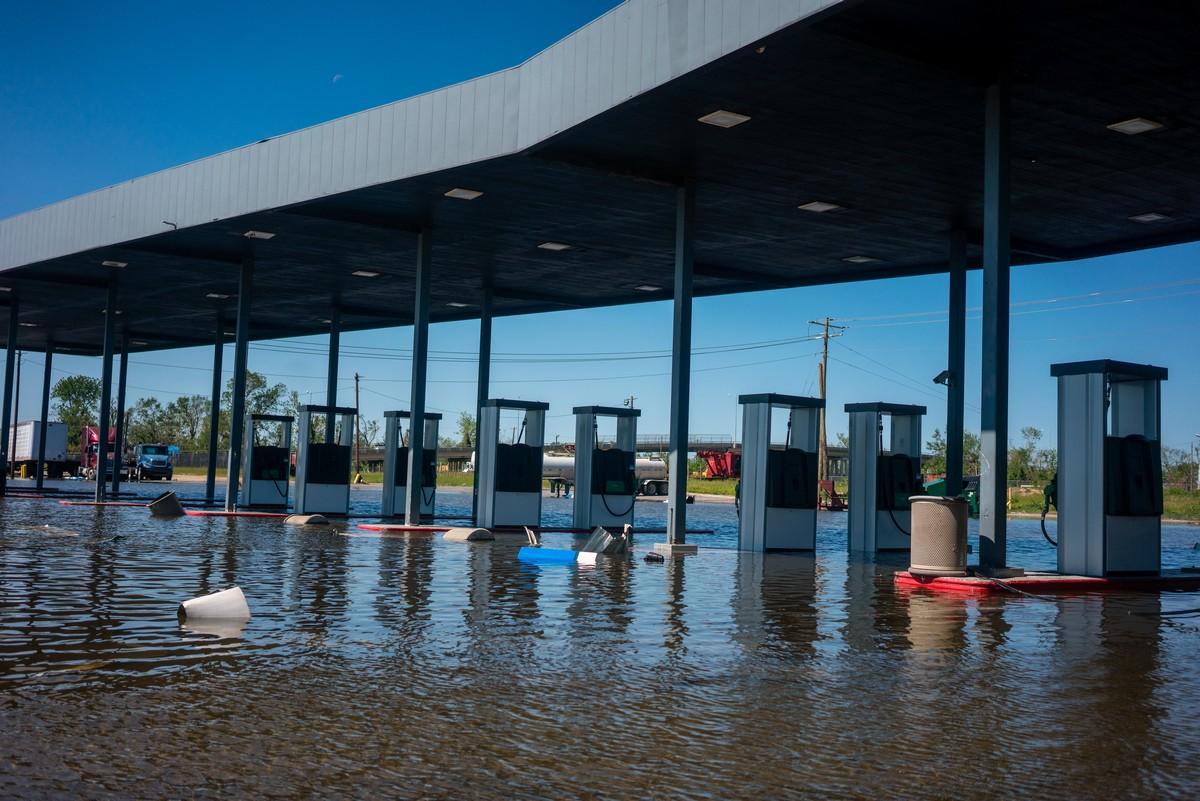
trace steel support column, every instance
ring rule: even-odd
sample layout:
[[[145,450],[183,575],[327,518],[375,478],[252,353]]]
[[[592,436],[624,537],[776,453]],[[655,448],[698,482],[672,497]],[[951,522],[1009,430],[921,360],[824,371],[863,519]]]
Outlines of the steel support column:
[[[479,436],[483,404],[488,398],[490,390],[490,364],[492,332],[493,298],[490,276],[490,269],[483,276],[483,288],[480,306],[479,352],[478,359],[477,400],[475,422],[474,443],[467,443],[473,447],[477,461],[479,450]],[[478,522],[478,502],[479,482],[478,471],[473,471],[472,522]]]
[[[988,87],[986,96],[984,200],[981,422],[980,565],[986,570],[1000,570],[1006,566],[1007,462],[1009,374],[1010,253],[1009,230],[1010,179],[1009,146],[1010,100],[1007,76]]]
[[[340,311],[335,307],[331,314],[330,320],[327,371],[326,405],[332,408],[337,407],[337,396],[338,364],[340,348]],[[325,419],[325,443],[333,443],[336,418],[335,414],[329,413]]]
[[[4,374],[4,392],[3,399],[0,403],[0,429],[4,433],[0,438],[0,497],[6,492],[9,469],[10,449],[12,442],[11,428],[12,424],[12,402],[16,352],[19,326],[19,309],[17,298],[12,298],[9,307],[9,319]]]
[[[215,498],[216,463],[219,441],[220,407],[222,383],[222,366],[224,343],[224,328],[222,316],[217,312],[213,362],[208,445],[208,461],[206,475],[206,501],[211,504]]]
[[[115,343],[115,328],[117,285],[117,277],[111,276],[108,285],[105,312],[101,377],[101,395],[98,419],[96,463],[95,499],[98,503],[106,498],[108,460],[108,434],[112,423],[111,416],[113,355]]]
[[[112,493],[115,498],[119,494],[120,482],[120,467],[123,461],[125,442],[127,434],[125,422],[126,410],[126,385],[128,365],[128,333],[122,335],[121,348],[121,354],[118,372],[117,399],[117,418],[115,422],[114,457],[117,461],[114,467],[112,483]]]
[[[236,511],[242,456],[244,426],[249,336],[250,332],[251,298],[253,290],[254,258],[252,246],[247,241],[239,276],[239,289],[235,338],[232,399],[231,404],[229,455],[225,507],[227,511]]]
[[[686,542],[686,506],[688,470],[688,437],[690,402],[690,375],[692,320],[695,207],[695,184],[690,180],[676,191],[676,234],[673,299],[672,359],[669,437],[667,532],[667,546],[682,545]]]
[[[950,374],[948,384],[946,435],[946,496],[951,497],[960,495],[963,485],[963,461],[966,307],[966,241],[964,231],[958,230],[951,233],[949,256],[948,341],[948,370]]]
[[[425,227],[418,233],[411,372],[410,430],[408,456],[408,476],[405,521],[406,525],[419,525],[421,521],[421,504],[424,478],[423,473],[424,424],[428,351],[429,305],[430,301],[432,236],[429,228]]]
[[[36,487],[39,491],[43,489],[44,483],[46,444],[52,377],[53,340],[48,337],[44,355],[42,393],[39,422],[39,441],[37,459]]]

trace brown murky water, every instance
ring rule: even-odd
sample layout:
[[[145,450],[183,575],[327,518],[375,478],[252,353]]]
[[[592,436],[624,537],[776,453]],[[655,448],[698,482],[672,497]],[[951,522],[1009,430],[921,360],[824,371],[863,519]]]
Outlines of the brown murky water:
[[[844,555],[844,517],[824,517],[818,555],[756,557],[732,551],[733,509],[695,506],[691,523],[716,529],[699,556],[665,564],[605,563],[594,569],[519,566],[515,543],[449,544],[438,539],[351,537],[260,520],[149,520],[142,509],[65,508],[49,502],[0,500],[0,796],[8,798],[221,798],[240,797],[547,798],[1195,798],[1200,792],[1200,617],[1161,615],[1198,605],[1191,594],[1082,596],[1050,601],[1013,597],[967,600],[896,592],[889,577],[898,565],[851,562]],[[243,628],[189,629],[175,619],[179,600],[236,584],[244,588],[254,616]],[[1043,567],[1051,562],[1028,525],[1015,525],[1012,550]],[[1169,530],[1171,559],[1196,561],[1187,549],[1200,530]],[[565,519],[569,502],[547,501],[548,520]],[[443,509],[465,499],[445,493]]]

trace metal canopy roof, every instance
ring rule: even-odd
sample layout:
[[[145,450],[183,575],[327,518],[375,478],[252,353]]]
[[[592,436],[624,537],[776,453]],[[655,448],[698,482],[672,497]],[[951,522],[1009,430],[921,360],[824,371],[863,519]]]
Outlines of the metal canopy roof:
[[[345,331],[410,323],[419,226],[433,228],[431,321],[475,318],[485,276],[492,276],[496,316],[669,298],[674,246],[674,186],[688,178],[697,185],[696,295],[943,272],[950,229],[966,230],[974,264],[981,213],[983,89],[1005,49],[1013,79],[1012,222],[1014,264],[1072,259],[1200,239],[1200,148],[1197,144],[1200,13],[1190,2],[966,4],[952,0],[757,0],[631,0],[516,68],[246,147],[0,221],[0,281],[20,297],[21,347],[40,349],[50,331],[60,347],[96,354],[102,346],[105,260],[118,260],[120,323],[134,351],[212,343],[217,313],[231,321],[245,230],[276,234],[256,243],[253,339],[323,333],[336,305]],[[1155,120],[1161,129],[1128,136],[1105,126],[1134,116]],[[719,108],[751,118],[728,130],[696,121]],[[443,196],[456,186],[485,193],[473,201]],[[817,214],[796,207],[820,200],[842,208]],[[537,247],[547,241],[572,246],[556,252]],[[1164,218],[1142,223],[1129,218],[1149,212]],[[1003,19],[983,16],[1000,5]]]

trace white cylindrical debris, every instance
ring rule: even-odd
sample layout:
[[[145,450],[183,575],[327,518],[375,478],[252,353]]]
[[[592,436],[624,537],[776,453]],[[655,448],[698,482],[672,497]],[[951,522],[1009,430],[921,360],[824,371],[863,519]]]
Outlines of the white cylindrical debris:
[[[250,611],[242,590],[236,586],[229,589],[183,601],[180,605],[179,612],[180,617],[190,620],[211,619],[218,620],[245,620],[250,618]]]
[[[447,530],[443,536],[443,539],[449,541],[457,541],[472,542],[479,541],[494,540],[494,536],[491,531],[481,528],[460,527]]]
[[[184,621],[180,626],[183,631],[217,639],[235,639],[240,637],[248,622],[247,620],[200,619]]]
[[[285,518],[284,523],[288,525],[329,525],[329,519],[320,514],[292,514]]]

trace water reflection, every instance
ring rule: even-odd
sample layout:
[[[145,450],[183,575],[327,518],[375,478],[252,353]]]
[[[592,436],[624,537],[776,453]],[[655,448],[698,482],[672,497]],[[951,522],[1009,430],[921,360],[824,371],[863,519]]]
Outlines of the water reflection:
[[[431,624],[429,612],[433,591],[435,554],[432,539],[428,534],[400,537],[389,537],[379,539],[376,558],[377,565],[371,603],[375,619],[387,633],[389,641],[407,654],[423,643],[426,631]]]
[[[577,631],[594,632],[598,627],[614,635],[623,635],[633,620],[634,613],[631,583],[634,567],[630,556],[626,555],[601,556],[594,567],[586,567],[567,571],[567,579],[571,597],[566,612]]]
[[[815,653],[814,644],[819,637],[817,594],[817,559],[815,555],[803,553],[786,553],[767,554],[740,552],[737,556],[737,568],[733,601],[738,643],[745,649],[755,651],[761,648],[779,651],[782,656],[806,657]]]
[[[688,557],[668,557],[662,565],[666,589],[664,609],[663,643],[668,659],[668,663],[675,662],[686,655],[686,643],[689,631],[685,613],[688,605],[684,602],[685,578]],[[671,669],[669,664],[666,669]]]
[[[968,611],[970,602],[963,599],[934,594],[914,593],[905,598],[909,621],[907,635],[910,646],[915,651],[962,651],[968,643],[966,628],[969,618]]]
[[[699,555],[650,565],[640,559],[602,559],[594,569],[519,564],[519,537],[487,543],[448,543],[432,537],[354,538],[260,520],[186,519],[163,524],[137,511],[67,510],[55,523],[78,537],[38,535],[38,504],[0,504],[0,676],[4,715],[0,746],[12,769],[0,776],[0,797],[109,797],[190,795],[763,798],[803,797],[912,798],[969,793],[984,797],[1187,797],[1196,783],[1200,733],[1192,708],[1200,694],[1194,621],[1163,621],[1160,608],[1195,605],[1155,595],[1084,596],[1053,600],[1006,596],[951,598],[893,589],[897,560],[849,560],[834,518],[824,517],[823,546],[816,554],[749,554],[704,547]],[[178,601],[235,585],[245,589],[254,616],[243,624],[177,622]],[[730,511],[696,506],[695,525],[719,528]],[[919,767],[931,765],[943,776],[934,794]],[[194,753],[175,744],[196,741],[200,731],[205,745]]]
[[[846,606],[841,632],[845,641],[851,648],[870,652],[878,648],[906,648],[908,644],[907,636],[909,594],[893,592],[892,576],[896,570],[907,566],[901,558],[880,554],[873,561],[853,558],[847,563],[844,587]]]

